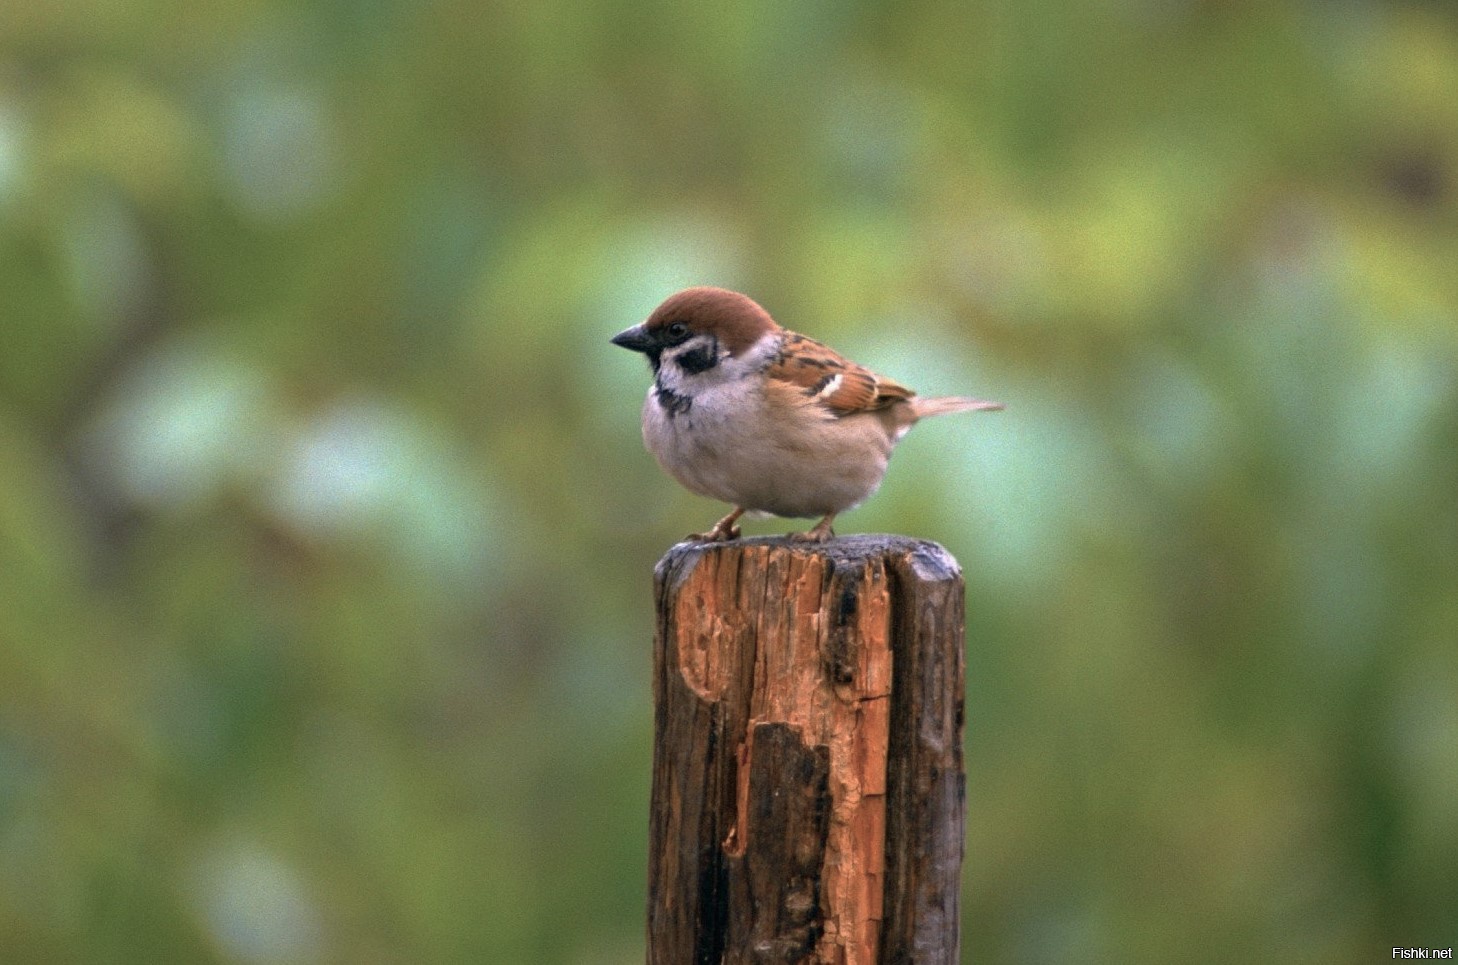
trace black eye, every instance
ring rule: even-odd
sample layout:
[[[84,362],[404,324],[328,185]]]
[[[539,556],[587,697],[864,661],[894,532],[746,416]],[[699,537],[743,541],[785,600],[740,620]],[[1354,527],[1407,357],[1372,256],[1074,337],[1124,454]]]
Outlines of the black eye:
[[[667,334],[669,338],[676,342],[685,339],[689,334],[687,326],[680,322],[674,322],[667,327]]]

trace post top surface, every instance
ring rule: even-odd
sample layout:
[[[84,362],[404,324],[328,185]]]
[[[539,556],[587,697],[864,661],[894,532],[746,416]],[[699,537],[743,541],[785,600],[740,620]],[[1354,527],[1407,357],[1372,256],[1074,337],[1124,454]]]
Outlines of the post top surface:
[[[767,547],[796,555],[825,557],[836,563],[853,564],[876,558],[906,558],[919,579],[934,581],[955,578],[961,573],[955,558],[937,542],[893,534],[858,534],[834,538],[822,543],[794,540],[785,536],[751,537],[712,543],[683,541],[670,548],[658,563],[657,570],[661,576],[671,568],[678,569],[680,578],[690,570],[698,559],[713,553],[736,551],[751,547]]]

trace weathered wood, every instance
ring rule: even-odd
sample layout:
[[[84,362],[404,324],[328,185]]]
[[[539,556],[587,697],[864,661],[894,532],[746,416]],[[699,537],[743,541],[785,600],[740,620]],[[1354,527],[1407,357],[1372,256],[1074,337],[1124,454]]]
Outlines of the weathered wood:
[[[658,565],[655,584],[658,613],[654,660],[655,732],[649,875],[649,961],[661,965],[726,962],[949,963],[958,961],[958,905],[965,790],[961,745],[963,717],[963,583],[955,560],[935,543],[890,536],[857,536],[812,545],[776,538],[674,546]]]

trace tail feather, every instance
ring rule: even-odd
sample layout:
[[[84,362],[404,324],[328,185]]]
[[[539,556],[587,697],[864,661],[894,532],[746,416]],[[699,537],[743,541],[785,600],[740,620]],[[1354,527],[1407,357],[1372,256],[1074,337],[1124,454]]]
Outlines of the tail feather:
[[[946,397],[930,398],[914,397],[909,400],[918,419],[967,411],[983,410],[990,411],[1001,410],[1005,407],[1000,403],[964,397]]]

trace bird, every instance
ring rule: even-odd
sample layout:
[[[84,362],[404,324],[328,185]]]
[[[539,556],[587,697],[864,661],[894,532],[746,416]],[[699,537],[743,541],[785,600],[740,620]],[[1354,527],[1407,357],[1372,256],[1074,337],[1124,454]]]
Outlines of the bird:
[[[863,502],[879,488],[895,445],[918,420],[952,413],[1003,408],[1000,403],[959,396],[927,398],[844,357],[822,343],[780,326],[763,307],[746,295],[722,288],[702,286],[685,289],[668,297],[641,323],[612,336],[611,344],[644,354],[654,375],[641,412],[644,445],[666,473],[690,491],[734,507],[707,532],[690,534],[689,541],[710,542],[739,539],[738,519],[745,514],[819,519],[810,530],[788,534],[792,540],[822,542],[831,538],[837,515]]]

